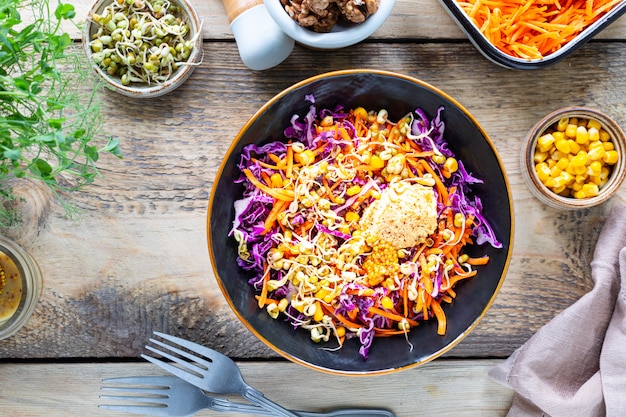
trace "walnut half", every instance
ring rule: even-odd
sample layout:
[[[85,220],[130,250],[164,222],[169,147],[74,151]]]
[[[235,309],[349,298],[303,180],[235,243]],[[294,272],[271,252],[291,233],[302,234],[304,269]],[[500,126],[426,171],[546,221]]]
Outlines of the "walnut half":
[[[329,32],[340,19],[356,24],[364,22],[369,16],[377,11],[380,4],[380,0],[281,0],[282,5],[291,18],[297,22],[300,26],[310,28],[316,32]]]

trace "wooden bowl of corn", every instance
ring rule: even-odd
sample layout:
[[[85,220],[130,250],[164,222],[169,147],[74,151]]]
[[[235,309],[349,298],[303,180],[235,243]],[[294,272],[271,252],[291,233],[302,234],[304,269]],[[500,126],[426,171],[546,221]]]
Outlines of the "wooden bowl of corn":
[[[615,193],[622,183],[626,175],[624,154],[626,150],[626,136],[618,124],[612,118],[600,111],[583,107],[568,107],[553,112],[543,118],[531,129],[521,156],[522,173],[531,191],[540,201],[554,208],[567,210],[593,207],[606,201]]]

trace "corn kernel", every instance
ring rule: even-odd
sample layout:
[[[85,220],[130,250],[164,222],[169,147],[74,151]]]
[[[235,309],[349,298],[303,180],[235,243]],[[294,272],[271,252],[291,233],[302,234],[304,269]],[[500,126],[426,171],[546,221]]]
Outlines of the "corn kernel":
[[[564,132],[569,124],[569,119],[568,117],[564,117],[559,120],[557,124],[557,130],[561,132]]]
[[[568,124],[565,131],[565,135],[570,138],[576,138],[576,132],[578,127],[576,124],[572,124],[570,119],[570,124]]]
[[[302,152],[294,154],[294,160],[298,163],[305,166],[311,165],[315,160],[315,153],[308,149]]]
[[[578,126],[576,129],[576,135],[575,133],[576,141],[576,142],[580,144],[584,144],[588,143],[589,139],[589,135],[587,129],[583,126]]]
[[[575,177],[565,171],[564,171],[558,176],[563,179],[564,183],[567,185],[569,185],[575,181]]]
[[[614,144],[610,141],[606,141],[608,142],[603,142],[603,146],[606,151],[613,150],[615,149]]]
[[[346,190],[346,194],[350,196],[353,196],[357,194],[361,191],[361,187],[358,185],[353,185]]]
[[[325,116],[320,123],[320,126],[323,127],[328,127],[333,125],[334,121],[332,116],[328,115],[329,116]]]
[[[355,109],[354,112],[355,117],[356,117],[363,120],[367,120],[368,114],[366,110],[363,107],[359,107]]]
[[[582,199],[586,198],[586,196],[583,190],[581,189],[574,192],[574,197],[578,199]]]
[[[586,175],[587,169],[586,165],[581,165],[583,166],[575,166],[574,169],[575,173],[577,176],[582,175]]]
[[[584,193],[585,197],[593,197],[598,195],[599,193],[599,189],[597,185],[595,184],[584,184],[582,188],[582,192]]]
[[[394,305],[390,297],[386,296],[385,296],[381,298],[381,304],[385,309],[389,309],[389,310],[393,309]]]
[[[431,158],[433,162],[440,165],[445,163],[446,159],[447,158],[443,155],[440,154],[436,154],[431,157]]]
[[[602,129],[601,129],[599,133],[600,133],[600,140],[604,142],[610,140],[610,135],[606,130]]]
[[[320,305],[318,301],[315,305],[314,303],[315,309],[315,311],[313,315],[313,320],[317,322],[321,322],[323,318],[324,314],[323,310]]]
[[[376,155],[372,155],[371,158],[370,164],[373,168],[378,169],[382,168],[385,166],[385,162],[378,156]]]
[[[542,152],[538,151],[536,152],[535,153],[533,159],[535,163],[539,163],[545,161],[549,156],[549,152]]]
[[[587,174],[591,176],[599,176],[601,172],[602,166],[602,164],[597,160],[592,162],[589,166],[587,170]]]
[[[610,174],[610,170],[608,167],[604,166],[601,169],[600,173],[600,177],[603,181],[608,179],[608,178]]]
[[[449,156],[444,163],[444,167],[448,172],[453,173],[457,171],[459,167],[457,160],[454,158],[450,157]]]
[[[616,163],[618,160],[618,152],[614,150],[609,150],[611,151],[607,151],[603,160],[606,164],[612,165]]]
[[[586,152],[582,151],[580,151],[571,161],[572,166],[577,167],[584,167],[587,165],[589,158]]]
[[[557,162],[556,167],[558,167],[560,170],[564,170],[569,166],[570,162],[568,158],[562,158]]]
[[[275,173],[271,175],[270,179],[272,187],[277,188],[282,188],[283,186],[283,182],[281,174]]]
[[[550,169],[550,176],[554,177],[558,177],[561,174],[562,170],[556,165]]]
[[[537,148],[538,148],[540,152],[545,152],[549,151],[552,146],[555,142],[555,138],[552,134],[548,133],[548,134],[543,135],[537,139]]]
[[[564,154],[566,154],[570,153],[570,147],[568,141],[569,140],[563,139],[555,142],[555,145],[556,149]]]
[[[279,311],[284,312],[287,308],[289,304],[288,300],[285,298],[283,298],[279,301],[278,306]]]
[[[594,119],[589,119],[587,123],[587,128],[590,129],[594,128],[593,129],[599,130],[601,129],[601,125],[600,122]]]
[[[580,144],[575,141],[571,139],[568,139],[568,142],[571,154],[576,154],[580,151],[581,147]]]
[[[353,211],[348,211],[345,216],[345,220],[348,222],[354,222],[358,221],[360,217],[359,214]]]
[[[537,165],[536,166],[537,175],[542,183],[546,183],[545,182],[550,175],[550,169],[546,163],[541,163]]]
[[[555,190],[557,189],[564,188],[566,184],[566,183],[563,177],[559,175],[560,176],[553,177],[553,183],[552,188],[556,189],[553,191],[557,192],[561,192]]]
[[[600,139],[599,129],[594,127],[592,127],[588,129],[589,139],[589,141],[599,141]]]
[[[341,326],[336,328],[335,332],[337,336],[337,337],[341,338],[345,336],[346,332],[346,331],[345,327]]]
[[[593,145],[589,147],[588,154],[590,160],[593,161],[602,160],[604,157],[606,152],[603,146],[602,147],[602,142],[593,142],[598,145]]]

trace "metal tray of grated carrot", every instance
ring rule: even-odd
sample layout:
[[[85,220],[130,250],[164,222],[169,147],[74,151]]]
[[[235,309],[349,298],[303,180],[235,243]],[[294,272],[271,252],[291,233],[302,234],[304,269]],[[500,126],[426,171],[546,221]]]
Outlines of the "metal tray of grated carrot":
[[[620,17],[626,10],[626,0],[601,0],[590,2],[583,0],[556,0],[547,6],[545,1],[539,2],[532,0],[505,0],[485,2],[478,0],[439,0],[453,19],[465,33],[473,44],[486,58],[501,66],[514,69],[537,69],[549,66],[565,58]]]

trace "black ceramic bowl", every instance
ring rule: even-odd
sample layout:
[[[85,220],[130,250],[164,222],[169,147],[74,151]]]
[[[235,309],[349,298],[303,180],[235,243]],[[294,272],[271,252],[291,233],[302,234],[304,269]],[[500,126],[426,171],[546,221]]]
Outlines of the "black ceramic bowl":
[[[235,138],[222,163],[212,190],[208,209],[207,232],[210,258],[220,287],[229,304],[244,325],[271,348],[286,358],[314,369],[334,373],[356,375],[384,373],[420,365],[441,355],[457,344],[474,328],[493,302],[502,284],[511,256],[513,237],[513,212],[510,188],[502,163],[491,141],[475,119],[455,100],[438,89],[411,77],[387,72],[367,70],[347,70],[318,75],[298,83],[275,96],[250,119]],[[420,107],[432,118],[440,106],[444,106],[443,119],[446,125],[445,136],[450,148],[472,173],[485,180],[483,184],[474,187],[475,193],[482,199],[484,213],[504,247],[496,249],[489,245],[470,247],[468,252],[473,256],[490,255],[490,262],[480,269],[477,276],[455,286],[457,296],[453,303],[443,306],[449,322],[446,336],[437,335],[437,320],[430,320],[411,330],[408,336],[412,349],[403,335],[376,339],[372,345],[367,361],[360,356],[358,340],[348,340],[339,351],[324,350],[310,340],[309,332],[293,329],[292,325],[282,320],[273,320],[265,311],[258,308],[252,288],[247,283],[250,276],[236,264],[237,244],[229,234],[234,216],[233,202],[241,198],[244,189],[233,181],[241,175],[237,166],[243,146],[253,143],[263,143],[280,139],[293,114],[306,114],[310,104],[304,100],[306,94],[314,94],[317,109],[332,108],[339,104],[347,109],[359,106],[374,110],[388,109],[390,120],[397,120]]]

